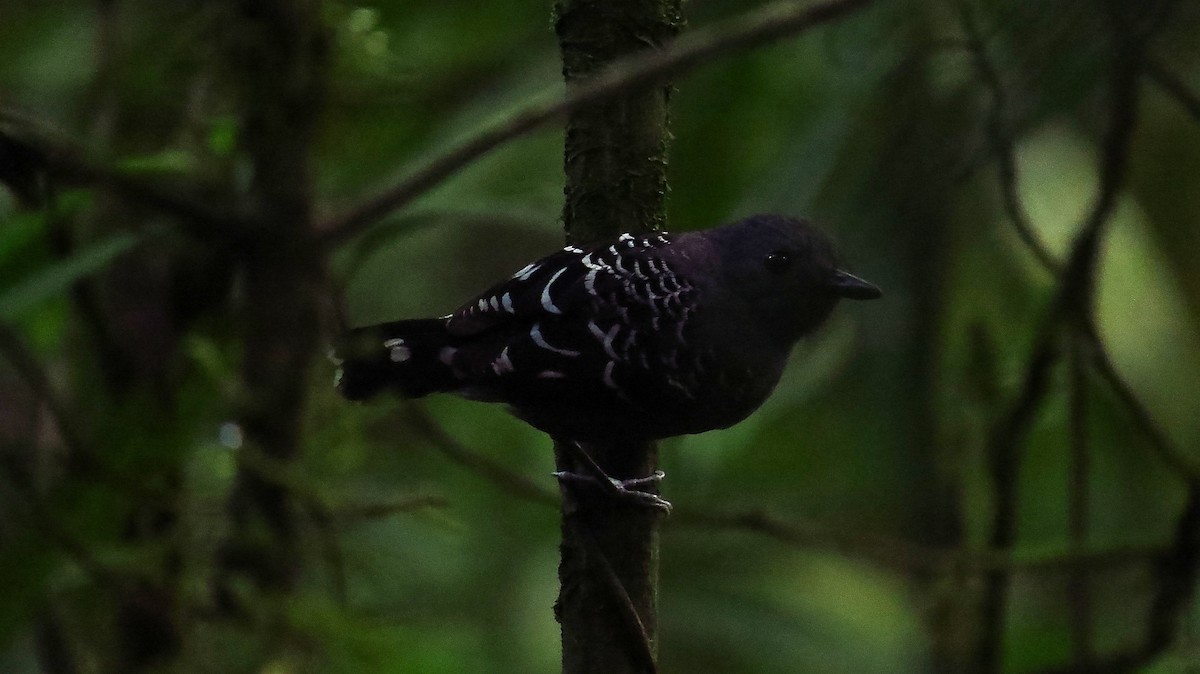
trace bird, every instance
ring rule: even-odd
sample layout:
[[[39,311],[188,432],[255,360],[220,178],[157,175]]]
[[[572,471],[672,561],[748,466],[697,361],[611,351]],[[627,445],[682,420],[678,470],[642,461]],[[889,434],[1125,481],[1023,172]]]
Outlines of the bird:
[[[506,404],[517,417],[554,437],[581,443],[635,443],[704,432],[734,425],[758,409],[776,387],[794,344],[820,327],[841,299],[866,300],[881,297],[881,289],[842,268],[831,240],[805,219],[762,213],[710,230],[682,233],[621,234],[617,239],[589,245],[570,245],[525,266],[444,317],[399,320],[352,329],[335,343],[336,385],[345,398],[360,402],[388,390],[410,399],[444,391],[474,400]]]

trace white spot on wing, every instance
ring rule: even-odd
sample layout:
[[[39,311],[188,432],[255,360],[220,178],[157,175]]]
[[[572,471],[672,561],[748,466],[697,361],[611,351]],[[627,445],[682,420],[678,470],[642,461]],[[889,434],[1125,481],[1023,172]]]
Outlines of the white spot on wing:
[[[504,310],[509,314],[515,313],[514,307],[512,302],[511,293],[505,292],[501,298],[501,302]]]
[[[559,348],[549,344],[545,339],[540,330],[540,323],[535,323],[531,328],[530,333],[531,337],[536,345],[544,349],[567,356],[572,357],[580,355],[579,351],[568,349]]]
[[[512,278],[519,281],[526,281],[539,269],[540,265],[539,263],[530,263],[514,274]]]
[[[640,261],[636,260],[635,259],[633,267],[633,274],[638,278],[642,280],[649,280],[649,279],[642,270]]]
[[[695,397],[691,390],[673,377],[668,376],[667,379],[668,384],[682,392],[688,399],[694,399]]]
[[[490,308],[494,311],[499,311],[499,301],[497,297],[493,296],[489,300],[489,304]]]
[[[407,361],[411,356],[411,349],[405,344],[405,340],[401,338],[395,338],[384,341],[383,346],[390,350],[389,357],[390,360],[397,363]]]
[[[448,366],[452,365],[454,357],[457,351],[457,348],[446,346],[439,351],[439,361]]]
[[[603,383],[610,388],[621,393],[620,389],[612,377],[615,365],[615,361],[609,361],[604,368],[602,379]]]
[[[563,372],[551,370],[546,370],[538,373],[537,377],[544,379],[556,379],[565,378],[565,374]]]
[[[609,331],[605,332],[593,321],[589,321],[588,326],[589,330],[597,339],[601,341],[606,354],[615,361],[620,359],[613,347],[613,341],[618,332],[620,327],[618,324],[614,324]]]
[[[634,238],[632,234],[628,233],[624,233],[619,236],[619,241],[632,241]]]
[[[543,307],[547,312],[555,314],[562,314],[562,310],[557,307],[553,302],[551,298],[550,291],[552,285],[566,270],[566,266],[556,272],[549,280],[543,289],[541,296],[541,303]]]
[[[492,364],[492,368],[496,375],[501,375],[515,370],[514,366],[508,354],[508,347],[506,346]]]

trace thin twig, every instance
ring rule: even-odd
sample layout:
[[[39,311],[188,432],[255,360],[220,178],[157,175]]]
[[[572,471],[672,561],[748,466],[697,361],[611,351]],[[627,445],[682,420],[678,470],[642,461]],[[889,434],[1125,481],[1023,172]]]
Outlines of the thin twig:
[[[1086,545],[1089,526],[1089,484],[1090,462],[1087,427],[1087,381],[1086,358],[1080,351],[1088,347],[1082,339],[1074,338],[1069,361],[1068,415],[1069,419],[1069,471],[1067,497],[1069,547],[1073,550],[1081,549]],[[1084,564],[1072,569],[1066,584],[1070,607],[1070,635],[1072,659],[1077,664],[1085,665],[1092,660],[1092,604],[1090,590],[1091,569]]]
[[[319,499],[310,499],[303,502],[315,527],[325,565],[328,567],[332,585],[332,595],[339,606],[346,606],[348,601],[348,579],[346,571],[345,559],[333,514],[326,504]]]
[[[108,590],[115,596],[124,596],[137,583],[153,583],[153,578],[140,569],[136,570],[128,567],[114,568],[96,556],[86,543],[80,540],[62,524],[62,518],[55,514],[44,500],[27,481],[28,476],[20,475],[10,469],[0,473],[5,478],[0,498],[20,498],[20,504],[12,503],[24,507],[24,516],[30,529],[55,546],[71,559],[88,578],[99,587]],[[9,506],[6,510],[17,513],[17,508]]]
[[[1067,264],[1060,276],[1055,300],[1046,319],[1029,365],[1021,392],[995,428],[989,441],[989,457],[995,492],[995,501],[990,546],[1000,551],[1011,548],[1016,538],[1017,478],[1022,461],[1021,448],[1036,415],[1048,393],[1050,371],[1059,358],[1058,328],[1064,321],[1078,328],[1085,328],[1091,321],[1095,270],[1104,225],[1108,223],[1126,175],[1130,145],[1136,124],[1136,112],[1142,43],[1118,37],[1110,88],[1111,101],[1109,129],[1103,140],[1099,172],[1098,194],[1073,244]],[[1000,666],[1009,581],[1008,573],[993,570],[986,579],[983,606],[983,636],[976,663],[982,671],[995,671]]]
[[[359,522],[389,517],[398,514],[430,509],[447,507],[449,503],[445,497],[434,495],[413,495],[407,497],[386,501],[339,504],[332,507],[330,513],[335,519],[352,524]]]
[[[760,509],[749,509],[729,512],[681,507],[666,522],[667,526],[701,527],[744,532],[765,536],[785,544],[803,549],[824,549],[851,559],[865,559],[901,572],[922,574],[958,568],[1017,571],[1032,573],[1054,573],[1068,571],[1081,566],[1094,570],[1126,566],[1154,559],[1163,553],[1163,545],[1133,544],[1094,550],[1069,548],[1043,551],[975,550],[930,547],[889,536],[849,531],[814,521],[794,518],[784,519]]]
[[[178,217],[183,225],[194,235],[210,240],[214,234],[227,238],[240,236],[244,219],[232,208],[213,203],[211,199],[200,196],[201,186],[194,177],[181,176],[175,181],[155,181],[140,175],[113,168],[111,161],[93,161],[76,141],[69,140],[65,134],[51,129],[12,109],[0,108],[0,136],[29,152],[46,172],[63,182],[102,188],[135,202],[157,209]]]
[[[409,422],[443,454],[456,463],[484,477],[509,494],[527,501],[557,506],[560,501],[558,494],[523,475],[509,469],[493,459],[465,446],[448,433],[418,405],[410,404],[405,407]]]
[[[658,672],[653,646],[645,626],[631,598],[618,575],[593,534],[584,525],[577,522],[581,529],[580,535],[586,542],[588,552],[598,561],[606,586],[609,590],[616,605],[628,637],[627,644],[634,657],[648,674],[654,674]]]
[[[826,549],[848,558],[867,559],[887,567],[909,572],[915,571],[926,572],[947,566],[949,557],[957,555],[957,551],[942,551],[896,538],[845,530],[809,520],[791,518],[783,519],[764,510],[753,508],[727,512],[689,507],[681,507],[665,522],[670,526],[703,527],[747,532],[765,536],[792,546],[809,549]]]
[[[1160,654],[1172,643],[1181,620],[1191,605],[1200,581],[1200,481],[1193,480],[1188,482],[1187,497],[1178,522],[1171,547],[1160,558],[1156,575],[1159,580],[1159,585],[1151,603],[1150,612],[1150,626],[1145,648],[1148,656]]]
[[[1159,86],[1171,97],[1184,108],[1193,119],[1200,123],[1200,94],[1192,90],[1177,74],[1165,67],[1161,62],[1151,59],[1146,64],[1146,73],[1153,82]]]
[[[603,100],[627,90],[680,74],[725,54],[748,49],[782,39],[842,17],[870,5],[875,0],[831,0],[818,4],[790,1],[773,4],[730,21],[688,34],[659,51],[643,52],[616,62],[610,69],[552,101],[533,104],[458,144],[427,162],[396,184],[318,224],[319,242],[327,246],[335,246],[345,242],[389,213],[406,205],[458,171],[504,143],[524,135],[580,107]]]
[[[84,442],[83,437],[75,422],[75,417],[67,408],[65,403],[54,390],[38,359],[17,332],[8,323],[0,322],[0,355],[10,362],[13,367],[37,399],[46,406],[62,440],[72,455],[79,458],[91,456],[91,452]]]
[[[1155,576],[1160,583],[1152,599],[1149,613],[1150,624],[1145,642],[1084,664],[1077,663],[1045,670],[1045,674],[1120,674],[1138,671],[1160,658],[1175,640],[1178,626],[1192,603],[1200,576],[1200,481],[1189,481],[1186,501],[1178,523],[1172,545],[1158,556]]]
[[[1117,370],[1093,326],[1088,337],[1092,342],[1092,346],[1089,350],[1092,367],[1111,389],[1121,403],[1130,413],[1135,424],[1145,438],[1149,440],[1150,446],[1164,463],[1173,471],[1185,477],[1189,482],[1200,482],[1200,462],[1176,447],[1169,439],[1166,433],[1153,418],[1151,414]]]
[[[972,55],[976,70],[991,96],[991,104],[987,119],[987,130],[997,161],[997,167],[1004,207],[1019,237],[1038,262],[1051,273],[1058,273],[1062,266],[1054,257],[1038,235],[1030,217],[1020,197],[1015,142],[1008,117],[1009,109],[1006,92],[999,73],[988,55],[984,39],[967,2],[961,0],[958,4],[963,29],[967,36],[966,46]]]
[[[921,573],[954,567],[1032,572],[1063,572],[1083,565],[1094,570],[1140,563],[1161,555],[1162,545],[1132,544],[1095,550],[1081,549],[1056,549],[1044,551],[970,550],[932,548],[889,536],[852,532],[810,520],[778,517],[760,508],[726,511],[685,507],[677,510],[663,522],[669,527],[704,528],[744,532],[765,537],[803,549],[824,549],[851,559],[864,559],[907,573]],[[517,498],[542,505],[557,506],[559,499],[557,494],[454,439],[422,410],[414,406],[410,413],[420,432],[448,457]],[[405,503],[416,508],[421,496]],[[429,507],[437,507],[436,497],[430,497]]]

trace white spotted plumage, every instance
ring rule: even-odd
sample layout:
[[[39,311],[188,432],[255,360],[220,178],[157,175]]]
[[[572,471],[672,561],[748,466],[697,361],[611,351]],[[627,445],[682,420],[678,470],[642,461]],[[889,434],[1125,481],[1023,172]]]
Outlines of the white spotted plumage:
[[[650,439],[729,426],[757,408],[775,384],[791,343],[823,322],[838,298],[869,299],[879,291],[837,269],[834,252],[826,240],[803,221],[777,216],[757,216],[714,231],[681,235],[623,233],[613,240],[591,245],[572,244],[529,264],[444,318],[403,320],[359,329],[348,337],[344,353],[350,354],[340,386],[347,398],[361,400],[389,387],[413,398],[445,390],[480,400],[505,403],[530,424],[556,436],[575,440]],[[801,261],[790,277],[763,267],[762,261],[780,250]]]
[[[543,308],[548,312],[554,314],[563,314],[562,310],[554,304],[550,292],[552,286],[557,279],[567,271],[567,267],[562,267],[546,282],[541,295],[541,303]]]
[[[405,344],[405,340],[401,338],[395,338],[384,341],[383,346],[389,350],[389,358],[392,362],[397,363],[405,362],[411,358],[411,349]]]
[[[552,380],[566,382],[594,381],[601,389],[630,401],[620,382],[641,382],[645,372],[664,367],[672,372],[686,365],[687,305],[692,301],[693,287],[675,273],[670,258],[677,253],[669,249],[671,240],[667,235],[638,236],[626,233],[608,245],[589,248],[569,245],[553,256],[529,264],[449,317],[446,324],[451,334],[466,336],[510,323],[525,327],[476,354],[453,357],[453,367],[464,372],[462,381],[474,381],[472,377],[491,377],[499,381]],[[672,381],[685,385],[688,377],[679,373]]]
[[[570,357],[574,357],[579,356],[581,352],[576,350],[556,347],[548,343],[545,339],[541,331],[541,323],[535,323],[531,326],[529,334],[536,346],[551,352]]]

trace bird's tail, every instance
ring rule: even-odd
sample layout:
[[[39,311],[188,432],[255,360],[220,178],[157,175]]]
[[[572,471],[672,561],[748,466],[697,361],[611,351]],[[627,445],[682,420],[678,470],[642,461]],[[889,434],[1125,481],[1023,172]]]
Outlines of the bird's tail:
[[[340,364],[337,385],[340,392],[349,400],[365,400],[390,387],[406,397],[415,398],[434,392],[451,390],[459,384],[443,350],[452,347],[453,338],[447,332],[445,319],[415,319],[397,321],[354,329],[346,333],[335,346],[333,356]]]

